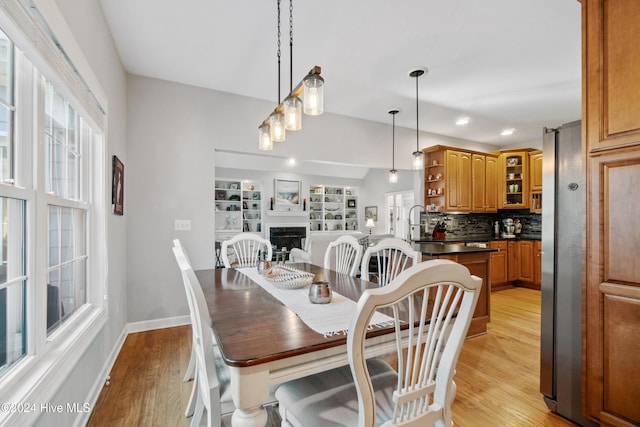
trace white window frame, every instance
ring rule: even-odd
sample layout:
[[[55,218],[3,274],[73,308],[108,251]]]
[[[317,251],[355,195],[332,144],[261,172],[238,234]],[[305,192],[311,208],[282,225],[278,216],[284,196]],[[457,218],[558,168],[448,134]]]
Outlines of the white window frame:
[[[16,45],[16,117],[14,128],[16,141],[14,155],[14,185],[0,184],[0,196],[26,200],[26,237],[27,279],[27,355],[15,364],[0,380],[0,403],[55,402],[55,394],[104,326],[107,319],[107,263],[106,220],[109,210],[107,180],[108,162],[105,139],[106,117],[95,110],[83,108],[98,99],[100,111],[106,111],[106,98],[54,3],[34,0],[42,19],[33,19],[34,10],[20,0],[4,0],[0,16],[0,27]],[[46,332],[47,235],[47,204],[63,205],[86,207],[87,267],[87,302],[47,337]],[[45,165],[44,126],[44,93],[40,84],[41,76],[45,76],[95,131],[89,154],[91,167],[82,172],[88,189],[88,203],[62,200],[45,193],[44,178]],[[41,413],[37,411],[26,413],[0,412],[0,425],[9,424],[26,425],[35,422]],[[73,66],[60,67],[62,62],[73,61]],[[61,53],[58,46],[64,46],[65,52]],[[87,98],[87,87],[92,96]]]

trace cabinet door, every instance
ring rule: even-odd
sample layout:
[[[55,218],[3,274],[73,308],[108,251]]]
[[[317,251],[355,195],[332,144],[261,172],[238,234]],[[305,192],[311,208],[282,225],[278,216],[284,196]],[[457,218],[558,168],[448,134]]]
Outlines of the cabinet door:
[[[497,199],[498,187],[498,158],[495,156],[491,156],[487,155],[485,159],[485,212],[497,212],[498,203]]]
[[[500,154],[501,178],[501,192],[502,209],[525,209],[529,207],[529,161],[529,157],[527,152],[505,152]]]
[[[507,243],[503,241],[493,241],[488,244],[492,248],[500,249],[498,252],[492,252],[490,257],[491,265],[491,286],[506,284],[507,280]]]
[[[445,167],[446,181],[446,210],[450,211],[467,212],[471,210],[471,154],[469,153],[448,150],[446,153],[446,163]]]
[[[536,153],[530,155],[530,190],[533,192],[538,191],[542,191],[542,177],[543,175],[542,170],[543,160],[542,153]]]
[[[542,272],[541,265],[541,256],[542,252],[541,245],[541,241],[534,241],[534,269],[533,273],[534,277],[534,283],[537,287],[541,287],[541,276]]]
[[[525,281],[533,283],[534,279],[534,248],[533,241],[527,240],[517,242],[518,251],[519,271],[519,280]]]
[[[471,210],[474,212],[484,212],[486,207],[485,199],[486,187],[486,158],[484,155],[472,154],[472,206]]]
[[[508,264],[508,281],[512,282],[513,281],[517,280],[520,275],[518,269],[519,266],[517,246],[515,241],[509,241],[508,244],[507,256]]]

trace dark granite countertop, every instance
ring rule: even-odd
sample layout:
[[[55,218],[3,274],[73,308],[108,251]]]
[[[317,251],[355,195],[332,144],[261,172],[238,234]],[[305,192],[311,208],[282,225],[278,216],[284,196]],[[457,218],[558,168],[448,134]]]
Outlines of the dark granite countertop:
[[[412,245],[414,249],[419,251],[424,255],[433,256],[459,254],[485,252],[491,252],[496,251],[499,249],[489,248],[481,248],[465,246],[453,244],[448,244],[445,242],[439,241],[441,242],[416,242]]]
[[[515,238],[495,237],[492,235],[466,235],[462,236],[448,234],[444,240],[437,240],[430,237],[416,241],[416,243],[437,243],[441,244],[445,243],[474,242],[486,242],[496,240],[541,240],[541,234],[537,233],[533,233],[529,234],[518,234]]]

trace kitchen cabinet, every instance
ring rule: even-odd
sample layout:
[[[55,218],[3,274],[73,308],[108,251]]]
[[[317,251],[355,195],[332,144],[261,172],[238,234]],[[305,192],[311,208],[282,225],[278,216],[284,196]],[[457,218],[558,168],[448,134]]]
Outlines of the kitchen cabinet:
[[[509,282],[515,282],[519,277],[519,262],[518,258],[517,241],[511,240],[507,242],[508,249],[507,250],[507,277]]]
[[[309,215],[310,231],[331,231],[358,230],[358,200],[357,189],[352,187],[331,186],[319,185],[310,185],[309,202]]]
[[[542,241],[534,241],[534,249],[533,280],[534,285],[537,289],[541,289],[541,285],[542,267],[541,263],[542,249]]]
[[[428,211],[465,212],[471,212],[472,180],[472,153],[452,149],[442,146],[435,146],[425,150],[425,160],[424,177],[425,189],[424,202],[427,207]]]
[[[530,240],[521,240],[517,242],[518,260],[518,280],[524,282],[533,284],[534,280],[534,242]]]
[[[583,45],[583,138],[585,145],[587,182],[586,267],[584,342],[583,413],[603,425],[640,425],[640,388],[638,384],[638,368],[640,364],[640,341],[637,333],[640,329],[640,269],[637,257],[640,234],[640,217],[635,206],[640,198],[640,76],[640,48],[638,42],[637,22],[640,15],[640,0],[582,0]]]
[[[542,190],[543,168],[543,153],[540,151],[534,151],[529,153],[530,177],[530,208],[531,212],[542,213]]]
[[[528,151],[521,151],[507,150],[500,152],[499,159],[499,169],[500,171],[499,184],[500,205],[502,209],[525,209],[529,208],[529,197],[530,193],[529,186],[529,158]]]
[[[508,250],[507,241],[489,241],[489,247],[499,250],[496,252],[491,252],[490,256],[491,276],[491,292],[507,286],[507,256]]]
[[[497,212],[497,197],[498,157],[492,155],[472,154],[472,203],[471,212]]]

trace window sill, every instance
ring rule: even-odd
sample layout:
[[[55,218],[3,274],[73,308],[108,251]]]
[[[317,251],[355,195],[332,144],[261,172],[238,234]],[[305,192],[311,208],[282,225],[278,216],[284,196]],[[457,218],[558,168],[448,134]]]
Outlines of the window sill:
[[[66,335],[62,334],[53,342],[47,344],[48,350],[39,358],[29,355],[17,364],[13,370],[0,380],[0,403],[9,405],[0,411],[0,425],[32,425],[42,413],[46,412],[42,407],[51,404],[60,404],[53,401],[56,393],[77,365],[79,361],[106,323],[106,310],[102,308],[91,308],[78,320],[80,324],[74,332]],[[77,403],[81,405],[85,402],[67,402],[71,404]],[[67,410],[65,401],[63,411]]]

